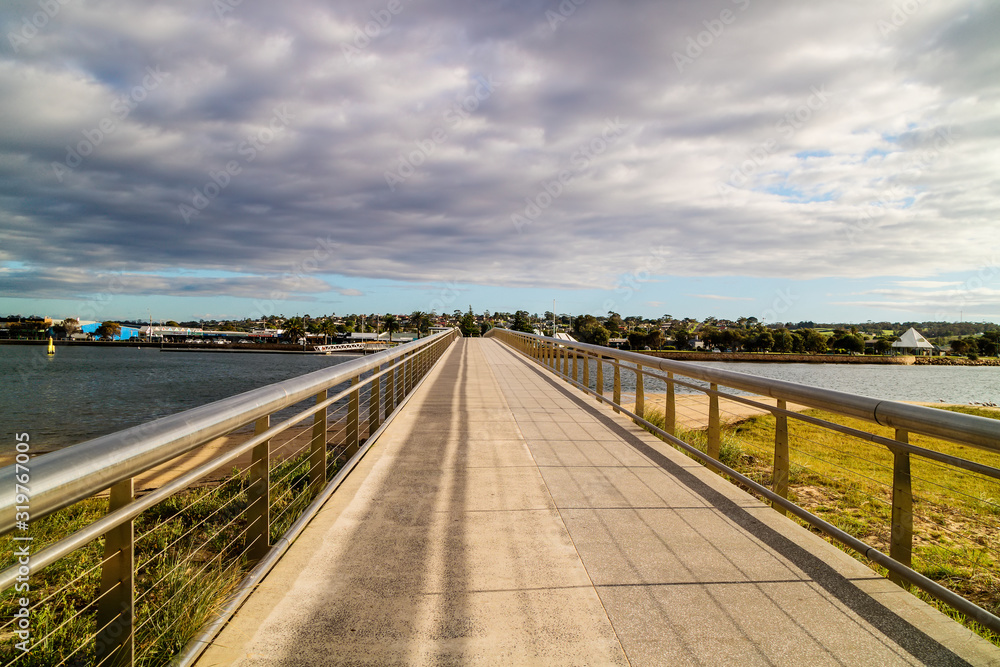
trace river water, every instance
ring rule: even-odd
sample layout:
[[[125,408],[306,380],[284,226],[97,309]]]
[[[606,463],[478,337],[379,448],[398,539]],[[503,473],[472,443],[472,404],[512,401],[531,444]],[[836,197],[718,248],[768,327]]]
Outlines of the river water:
[[[156,348],[59,347],[51,359],[45,355],[44,346],[20,346],[0,345],[0,377],[4,378],[0,392],[0,454],[13,450],[14,432],[28,432],[36,448],[61,447],[83,441],[256,388],[356,358],[352,356],[183,352],[161,352]],[[1000,403],[1000,367],[860,365],[710,362],[706,366],[892,400],[958,403],[981,402]],[[647,376],[644,386],[647,392],[663,392],[663,383]],[[622,372],[623,391],[634,391],[633,373]],[[606,391],[611,392],[611,367],[606,370]]]
[[[0,349],[0,375],[3,379],[0,397],[0,453],[10,452],[14,445],[14,432],[28,432],[34,450],[67,446],[286,379],[355,359],[356,355],[311,355],[244,353],[164,352],[153,346],[146,348],[114,348],[60,346],[52,357],[45,355],[45,346],[24,346],[2,345]]]
[[[1000,403],[1000,366],[916,366],[867,364],[808,364],[800,363],[688,362],[696,365],[819,387],[886,400],[964,404],[971,403]],[[644,377],[644,392],[661,393],[665,391],[665,382],[648,376]],[[621,374],[622,390],[627,394],[635,391],[635,375],[624,369]],[[605,392],[610,393],[613,388],[613,368],[606,363],[604,373]],[[590,363],[591,388],[596,381],[596,365]],[[677,386],[676,393],[697,393],[693,389]],[[703,387],[708,384],[678,376],[678,378]],[[727,393],[744,394],[748,393],[726,388]]]

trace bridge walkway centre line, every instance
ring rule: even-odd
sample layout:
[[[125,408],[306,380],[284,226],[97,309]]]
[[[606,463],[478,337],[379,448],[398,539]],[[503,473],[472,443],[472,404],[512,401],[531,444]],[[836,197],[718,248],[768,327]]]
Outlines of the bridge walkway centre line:
[[[662,665],[711,664],[775,665],[1000,664],[999,650],[830,545],[493,339],[462,339],[452,346],[399,416],[200,659],[198,665],[449,664],[546,665]]]

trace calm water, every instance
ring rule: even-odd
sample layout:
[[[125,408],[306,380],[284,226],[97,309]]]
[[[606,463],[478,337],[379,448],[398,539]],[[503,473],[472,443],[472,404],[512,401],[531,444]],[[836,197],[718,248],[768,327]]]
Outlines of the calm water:
[[[919,401],[955,403],[988,402],[1000,404],[1000,366],[919,366],[773,363],[697,362],[702,366],[826,388],[876,398],[901,401]],[[644,383],[645,392],[664,392],[664,382],[646,377]],[[634,374],[622,371],[622,388],[624,392],[634,392]],[[605,391],[610,392],[613,386],[612,370],[609,365],[605,370]],[[694,391],[678,386],[677,393],[688,393]],[[591,366],[591,384],[595,381],[596,371]]]
[[[3,380],[0,396],[0,452],[12,451],[15,432],[27,431],[38,448],[69,445],[355,358],[351,356],[314,356],[310,355],[161,352],[155,348],[58,347],[56,355],[48,359],[42,346],[4,346],[0,346],[0,376]],[[1000,367],[731,363],[715,362],[707,366],[893,400],[1000,403]],[[663,383],[647,377],[646,392],[663,392]],[[623,391],[635,391],[632,373],[623,372]],[[611,392],[611,368],[606,369],[607,392]]]
[[[0,345],[0,376],[3,380],[0,396],[0,452],[12,451],[15,432],[29,432],[32,444],[40,448],[70,445],[269,384],[357,358],[348,356],[236,353],[162,352],[155,347],[141,348],[58,347],[54,357],[47,357],[44,346],[18,346]]]

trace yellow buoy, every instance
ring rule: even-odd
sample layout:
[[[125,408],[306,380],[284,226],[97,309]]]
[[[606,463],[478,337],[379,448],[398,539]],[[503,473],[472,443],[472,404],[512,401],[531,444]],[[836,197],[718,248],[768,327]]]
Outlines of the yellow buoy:
[[[55,349],[52,337],[50,336],[48,341],[48,345],[47,354],[50,355],[54,355],[55,353]]]

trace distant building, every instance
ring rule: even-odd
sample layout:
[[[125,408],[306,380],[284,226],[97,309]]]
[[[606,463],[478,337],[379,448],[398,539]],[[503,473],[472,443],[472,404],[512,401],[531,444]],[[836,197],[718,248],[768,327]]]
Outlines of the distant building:
[[[124,326],[123,324],[120,328],[120,333],[113,338],[113,340],[123,341],[138,337],[140,329],[137,327]],[[96,331],[102,324],[97,322],[91,322],[93,323],[81,324],[80,328],[82,332],[96,337]]]
[[[904,354],[934,354],[937,348],[932,344],[921,334],[911,327],[910,329],[900,336],[898,340],[892,343],[892,347],[894,351],[898,351]]]

